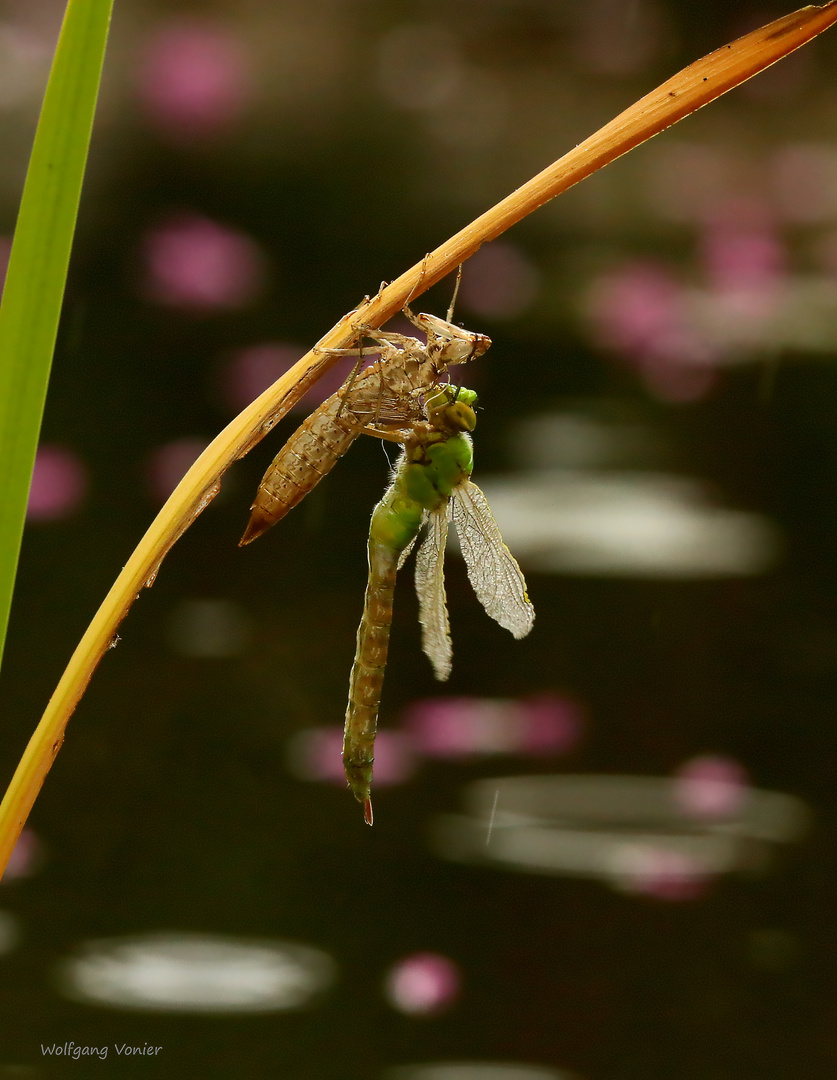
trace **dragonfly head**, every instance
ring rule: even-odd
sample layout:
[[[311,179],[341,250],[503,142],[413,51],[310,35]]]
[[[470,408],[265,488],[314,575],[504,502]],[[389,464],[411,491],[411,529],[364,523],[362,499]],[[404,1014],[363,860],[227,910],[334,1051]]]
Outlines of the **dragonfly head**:
[[[427,335],[428,352],[432,354],[442,367],[462,363],[483,355],[491,345],[491,339],[486,335],[466,330],[438,317],[422,312],[416,318],[416,323]]]
[[[452,433],[473,431],[476,425],[476,413],[474,407],[477,397],[476,392],[462,388],[455,388],[446,384],[425,399],[425,411],[429,421],[438,429]]]
[[[473,431],[476,425],[476,412],[472,407],[463,401],[455,401],[448,406],[445,411],[445,420],[448,426],[455,431],[464,431],[469,432]]]

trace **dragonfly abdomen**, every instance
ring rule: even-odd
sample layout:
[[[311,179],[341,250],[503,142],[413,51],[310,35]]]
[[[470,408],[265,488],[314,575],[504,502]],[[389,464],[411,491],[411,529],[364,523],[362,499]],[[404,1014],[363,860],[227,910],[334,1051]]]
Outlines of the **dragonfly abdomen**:
[[[416,537],[423,521],[423,507],[405,494],[402,473],[400,469],[384,496],[373,511],[368,544],[369,577],[364,599],[363,615],[358,631],[355,659],[352,670],[344,733],[343,760],[348,783],[356,798],[363,804],[366,820],[371,824],[370,792],[373,772],[373,750],[392,620],[395,583],[400,556]]]
[[[356,655],[352,670],[344,733],[343,762],[348,783],[357,800],[364,805],[368,821],[371,816],[370,793],[373,773],[374,743],[390,635],[398,557],[400,553],[370,535],[369,550],[370,575],[365,595],[363,616],[358,630]]]

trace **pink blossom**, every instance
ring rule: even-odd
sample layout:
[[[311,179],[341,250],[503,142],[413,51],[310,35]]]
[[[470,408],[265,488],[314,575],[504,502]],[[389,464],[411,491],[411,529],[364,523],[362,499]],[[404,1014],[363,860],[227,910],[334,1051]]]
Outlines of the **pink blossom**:
[[[227,28],[210,20],[172,19],[160,25],[147,43],[137,75],[137,95],[148,114],[160,128],[180,137],[202,137],[231,126],[240,116],[251,93],[250,61],[240,40]]]
[[[37,452],[30,491],[27,512],[28,520],[49,521],[67,518],[78,509],[85,495],[88,484],[87,468],[80,458],[71,450],[57,445],[41,444]]]
[[[254,300],[263,288],[265,276],[265,261],[262,251],[253,239],[244,233],[195,214],[186,214],[173,217],[150,231],[144,239],[145,290],[151,298],[165,305],[207,312],[216,309],[237,309],[245,306]]]
[[[403,959],[393,966],[387,977],[385,989],[386,995],[392,1005],[401,1012],[420,1015],[436,1014],[451,1005],[459,995],[461,980],[459,969],[449,958],[435,953],[417,953]]]
[[[678,771],[674,779],[675,799],[682,810],[691,817],[703,819],[712,819],[728,817],[737,813],[745,802],[748,792],[748,784],[746,772],[738,762],[726,757],[706,755],[694,758],[684,764]]]

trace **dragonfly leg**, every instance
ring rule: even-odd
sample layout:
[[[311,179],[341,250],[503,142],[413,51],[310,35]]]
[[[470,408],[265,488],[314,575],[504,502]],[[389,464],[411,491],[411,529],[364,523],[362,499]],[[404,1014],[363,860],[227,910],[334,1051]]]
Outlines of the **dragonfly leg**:
[[[341,401],[335,420],[339,420],[349,398],[349,395],[360,371],[362,366],[365,353],[362,347],[357,352],[358,358],[343,389]]]
[[[458,297],[462,276],[462,264],[460,263],[458,267],[455,285],[451,301],[446,316],[446,322],[451,323],[456,302]]]
[[[371,347],[354,347],[352,348],[346,348],[330,349],[326,351],[328,355],[351,356],[362,358],[374,354],[379,351]]]
[[[409,336],[392,331],[386,331],[371,329],[364,331],[364,335],[384,347],[391,356],[393,346],[396,346],[399,350],[403,350],[415,344],[415,340]]]
[[[406,303],[402,309],[403,314],[408,318],[411,323],[420,329],[424,329],[418,319]]]
[[[407,441],[407,436],[403,430],[378,428],[368,424],[361,429],[362,433],[384,440],[395,442],[402,444]]]
[[[454,289],[451,301],[446,316],[446,322],[450,323],[452,319],[462,277],[462,264],[460,264],[457,271],[457,275]],[[428,327],[421,322],[420,317],[416,316],[409,307],[409,303],[405,303],[402,309],[403,313],[414,326],[426,332]]]
[[[410,345],[415,343],[415,339],[403,334],[372,329],[358,328],[364,337],[368,337],[378,345],[383,346],[380,350],[370,346],[360,347],[327,349],[322,351],[330,355],[351,356],[361,357],[379,352],[384,359],[391,359]]]
[[[407,298],[403,306],[402,310],[414,325],[419,326],[409,306],[410,303],[420,289],[426,275],[427,263],[429,256],[428,252],[422,261],[420,272],[418,279]]]

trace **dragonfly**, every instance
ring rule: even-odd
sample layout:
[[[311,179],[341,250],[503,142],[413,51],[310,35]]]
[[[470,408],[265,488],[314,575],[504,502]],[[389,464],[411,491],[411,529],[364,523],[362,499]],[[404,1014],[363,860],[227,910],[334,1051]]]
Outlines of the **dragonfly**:
[[[344,730],[343,761],[349,787],[363,808],[365,823],[373,825],[371,795],[375,738],[389,642],[396,576],[416,542],[423,525],[428,528],[416,556],[415,578],[422,631],[422,646],[437,679],[445,681],[451,672],[452,648],[444,580],[444,556],[450,520],[455,525],[471,584],[488,615],[520,640],[532,630],[534,613],[521,569],[505,544],[482,491],[469,479],[474,465],[470,435],[476,425],[475,392],[444,384],[425,396],[424,418],[401,432],[403,448],[388,489],[372,513],[368,545],[369,574],[351,678]]]
[[[453,303],[445,319],[426,313],[414,315],[407,305],[403,310],[409,321],[426,335],[426,343],[410,335],[365,328],[362,335],[374,342],[381,359],[355,377],[350,376],[345,385],[313,412],[283,446],[261,479],[247,528],[238,545],[248,545],[286,515],[328,473],[360,434],[373,426],[373,433],[383,437],[423,419],[422,396],[436,385],[449,368],[483,355],[492,343],[488,336],[460,328],[451,322]],[[365,356],[373,349],[361,348],[334,350],[339,355]]]

